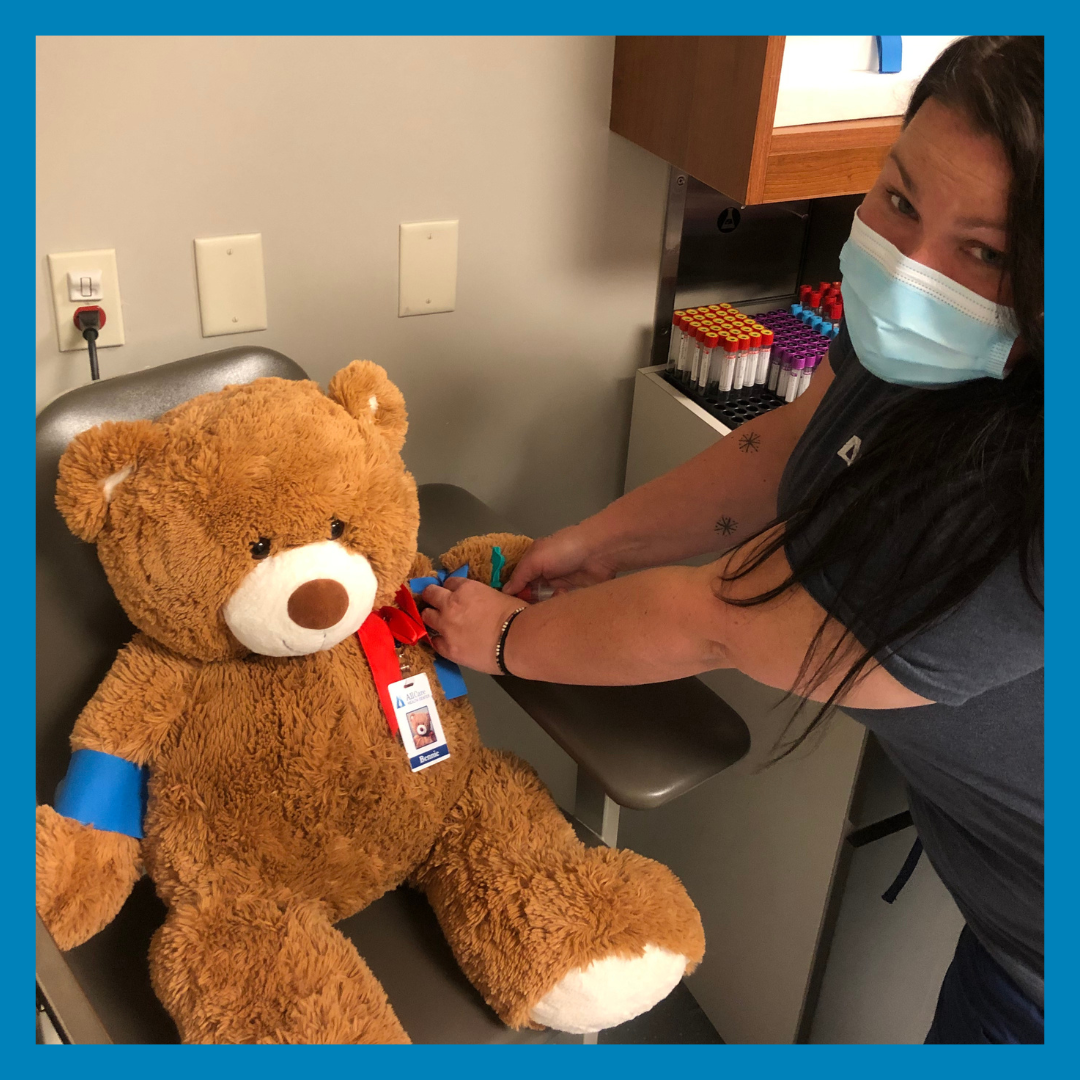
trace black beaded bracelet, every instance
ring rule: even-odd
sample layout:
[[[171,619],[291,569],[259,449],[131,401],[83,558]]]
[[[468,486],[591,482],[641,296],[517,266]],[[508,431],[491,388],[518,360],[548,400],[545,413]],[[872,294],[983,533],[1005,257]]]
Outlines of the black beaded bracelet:
[[[521,612],[525,610],[524,606],[511,613],[502,626],[498,642],[495,651],[496,661],[500,671],[504,675],[510,676],[512,673],[508,670],[503,657],[507,636],[512,623]]]

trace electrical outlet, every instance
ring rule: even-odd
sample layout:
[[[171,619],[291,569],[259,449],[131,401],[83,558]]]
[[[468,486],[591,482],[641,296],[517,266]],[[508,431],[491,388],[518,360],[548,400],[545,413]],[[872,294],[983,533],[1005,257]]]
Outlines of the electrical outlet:
[[[92,302],[105,311],[105,324],[100,331],[96,344],[98,349],[122,345],[125,341],[122,308],[114,248],[92,251],[48,254],[48,261],[59,348],[61,352],[87,350],[87,343],[73,323],[75,310]],[[73,290],[69,275],[77,282],[86,277],[97,287],[92,290],[101,294],[99,299],[72,298]]]

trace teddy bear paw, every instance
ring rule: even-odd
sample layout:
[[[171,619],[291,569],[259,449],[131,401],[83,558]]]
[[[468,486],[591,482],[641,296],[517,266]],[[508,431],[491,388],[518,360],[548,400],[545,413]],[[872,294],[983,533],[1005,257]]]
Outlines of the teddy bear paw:
[[[568,1033],[582,1034],[595,1032],[621,1024],[647,1011],[668,995],[680,981],[686,969],[687,957],[647,943],[642,956],[634,958],[611,955],[569,972],[532,1008],[530,1018],[533,1022]]]

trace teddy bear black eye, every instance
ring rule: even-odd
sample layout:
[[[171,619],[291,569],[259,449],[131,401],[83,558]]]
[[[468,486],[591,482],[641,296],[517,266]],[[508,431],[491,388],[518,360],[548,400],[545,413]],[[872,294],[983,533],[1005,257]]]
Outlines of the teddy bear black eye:
[[[271,539],[266,537],[260,537],[258,540],[250,545],[251,554],[254,559],[261,560],[265,558],[270,554],[271,544]]]
[[[331,523],[330,534],[331,539],[339,539],[343,534],[345,530],[345,523],[337,519],[333,519]]]

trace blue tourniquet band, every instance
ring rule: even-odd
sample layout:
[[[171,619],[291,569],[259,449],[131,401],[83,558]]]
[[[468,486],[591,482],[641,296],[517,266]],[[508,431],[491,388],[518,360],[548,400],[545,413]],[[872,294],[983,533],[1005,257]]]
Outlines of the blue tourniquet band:
[[[89,749],[79,749],[72,754],[67,774],[58,786],[53,807],[61,815],[102,830],[117,832],[139,839],[143,839],[143,823],[147,800],[148,768],[134,764],[116,756]]]
[[[457,665],[435,653],[434,658],[436,674],[445,697],[449,700],[466,695],[468,691],[463,678]],[[468,563],[454,571],[450,572],[443,570],[437,571],[435,576],[427,576],[410,579],[409,587],[414,596],[433,584],[442,585],[448,577],[468,577]]]

